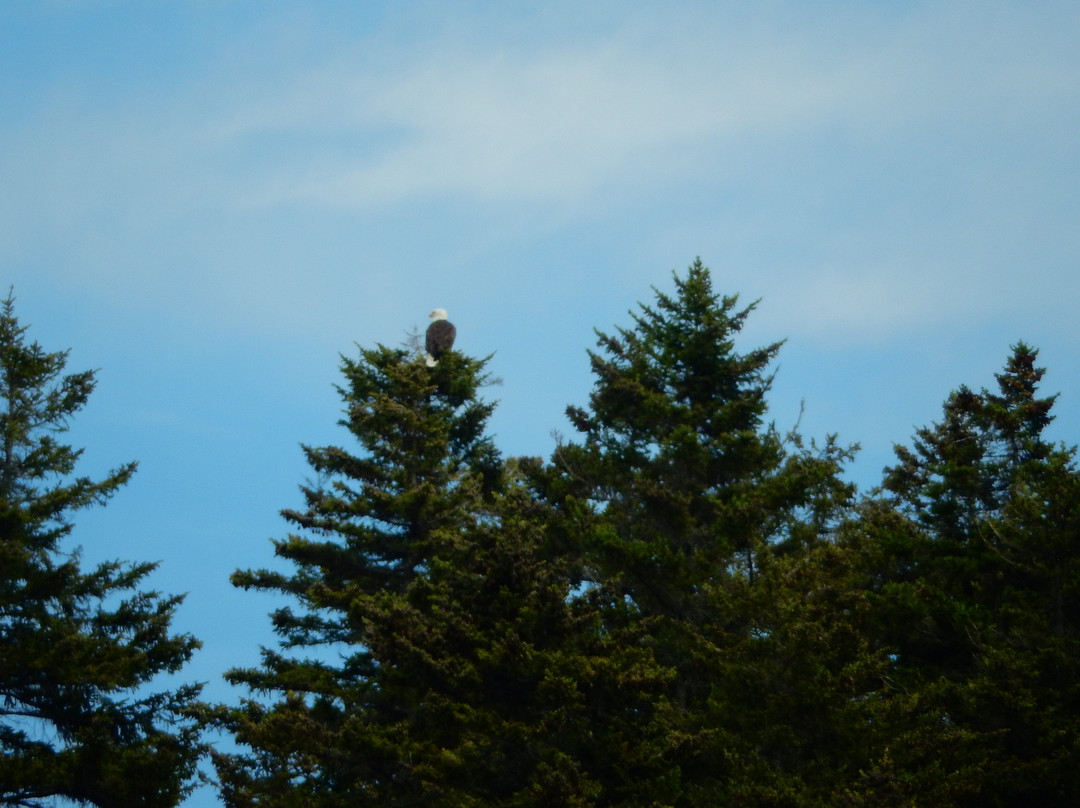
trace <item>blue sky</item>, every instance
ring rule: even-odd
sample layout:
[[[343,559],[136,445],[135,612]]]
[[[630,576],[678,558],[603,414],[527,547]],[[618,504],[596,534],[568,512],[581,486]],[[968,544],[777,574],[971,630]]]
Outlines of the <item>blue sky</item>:
[[[593,327],[610,330],[700,254],[719,291],[761,300],[744,333],[743,349],[785,338],[772,404],[778,426],[791,426],[804,400],[803,433],[862,444],[852,477],[873,486],[895,443],[935,418],[951,388],[990,386],[1017,339],[1040,347],[1047,392],[1060,392],[1054,438],[1077,443],[1080,414],[1080,271],[1080,6],[1072,2],[579,3],[361,2],[29,0],[0,4],[0,279],[15,289],[18,315],[45,349],[71,348],[70,370],[100,368],[98,390],[69,433],[91,475],[136,458],[141,471],[107,508],[83,515],[74,534],[88,559],[161,560],[152,587],[189,594],[176,623],[205,641],[186,678],[206,680],[211,698],[236,697],[219,679],[226,667],[254,663],[259,643],[269,643],[270,598],[231,590],[231,570],[272,564],[270,541],[287,530],[277,511],[301,505],[297,487],[308,476],[298,444],[347,443],[336,393],[339,355],[376,342],[397,345],[439,305],[459,327],[458,347],[473,355],[493,354],[496,439],[507,454],[549,455],[567,404],[587,401]],[[203,792],[189,806],[214,804]]]

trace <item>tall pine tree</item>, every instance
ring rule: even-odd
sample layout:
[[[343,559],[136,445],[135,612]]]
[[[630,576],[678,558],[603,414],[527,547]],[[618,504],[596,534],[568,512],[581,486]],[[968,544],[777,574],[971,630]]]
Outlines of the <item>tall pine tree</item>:
[[[180,670],[199,644],[193,637],[168,633],[172,616],[181,599],[137,590],[156,564],[109,562],[84,572],[78,550],[66,546],[74,512],[107,501],[135,472],[135,463],[126,464],[99,481],[73,476],[80,452],[56,440],[95,388],[93,371],[63,375],[68,352],[46,353],[36,342],[28,343],[9,294],[0,311],[0,607],[0,804],[27,806],[54,805],[57,797],[90,806],[176,806],[190,787],[201,750],[196,725],[181,716],[193,703],[199,688],[190,686],[152,692],[154,678]]]
[[[946,401],[941,422],[917,431],[912,448],[897,447],[898,465],[886,471],[885,488],[892,500],[871,506],[860,527],[876,546],[878,574],[874,593],[882,643],[893,650],[887,686],[874,695],[880,707],[876,722],[883,735],[881,761],[868,769],[868,804],[904,804],[917,796],[937,804],[962,806],[1073,805],[1080,796],[1080,774],[1074,764],[1080,754],[1080,542],[1080,479],[1073,449],[1052,445],[1043,436],[1055,398],[1037,394],[1044,371],[1036,365],[1038,352],[1020,343],[997,378],[997,391],[961,388]]]
[[[639,720],[608,751],[618,756],[631,749],[640,775],[609,783],[611,804],[711,805],[736,797],[751,805],[755,790],[775,794],[785,760],[762,724],[763,716],[782,712],[769,704],[769,678],[753,674],[752,667],[775,657],[778,559],[802,555],[827,535],[852,490],[838,476],[848,453],[830,441],[820,450],[804,447],[796,434],[783,435],[765,421],[772,363],[781,347],[779,342],[741,354],[734,341],[754,306],[739,308],[737,298],[714,294],[709,271],[698,259],[683,277],[676,275],[674,296],[657,291],[655,305],[641,305],[631,327],[598,334],[601,352],[589,352],[596,380],[588,408],[570,407],[567,414],[581,437],[558,448],[544,484],[566,536],[580,547],[582,584],[590,597],[603,603],[608,640],[616,645],[648,648],[652,656],[634,713]]]
[[[212,715],[246,750],[215,757],[227,806],[463,806],[586,805],[596,787],[580,760],[588,679],[605,660],[584,658],[573,638],[589,634],[594,617],[570,601],[568,565],[548,543],[541,503],[532,501],[514,468],[499,457],[484,429],[493,406],[478,399],[486,363],[450,351],[431,369],[410,352],[378,346],[343,361],[345,426],[358,447],[305,449],[319,482],[304,489],[306,509],[283,514],[299,531],[276,543],[276,554],[294,567],[294,572],[248,571],[234,574],[237,586],[282,594],[295,603],[272,614],[284,648],[264,651],[260,668],[231,671],[227,678],[254,693],[238,707],[217,706]]]

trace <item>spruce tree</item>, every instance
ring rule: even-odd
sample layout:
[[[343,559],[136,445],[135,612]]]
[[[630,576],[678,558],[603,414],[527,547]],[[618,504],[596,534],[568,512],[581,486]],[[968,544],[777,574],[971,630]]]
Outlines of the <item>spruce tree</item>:
[[[878,546],[879,576],[875,594],[882,642],[891,648],[893,662],[886,686],[878,694],[883,755],[871,772],[867,804],[883,804],[883,793],[899,804],[916,796],[944,805],[1074,805],[1080,796],[1080,777],[1075,762],[1080,754],[1080,501],[1080,479],[1073,449],[1051,444],[1044,436],[1055,397],[1040,397],[1037,390],[1044,371],[1036,365],[1038,352],[1021,343],[1015,347],[994,391],[961,388],[945,402],[942,421],[917,431],[912,448],[896,447],[899,463],[886,471],[885,486],[892,502],[876,505],[861,527]]]
[[[156,564],[107,562],[84,572],[78,550],[67,545],[76,511],[106,502],[135,473],[135,463],[125,464],[99,481],[73,476],[81,452],[57,440],[95,388],[94,372],[63,374],[69,352],[46,353],[36,342],[28,342],[15,314],[11,294],[0,309],[0,571],[0,805],[51,806],[59,799],[95,806],[176,806],[190,788],[201,749],[196,726],[182,716],[198,694],[194,685],[152,692],[154,678],[179,671],[199,644],[190,636],[169,634],[171,618],[181,599],[137,589]]]
[[[784,714],[769,688],[781,686],[752,671],[752,665],[779,665],[775,642],[778,632],[780,565],[789,565],[827,537],[852,489],[838,476],[848,452],[829,440],[823,448],[804,447],[796,434],[783,434],[765,420],[772,365],[781,342],[740,354],[734,342],[755,305],[739,308],[737,297],[714,294],[709,270],[698,259],[683,277],[674,275],[675,295],[655,291],[655,305],[641,305],[631,328],[618,328],[614,335],[597,332],[600,352],[589,352],[596,380],[588,408],[570,407],[567,412],[580,437],[559,447],[543,486],[560,517],[562,533],[579,547],[584,591],[605,605],[607,638],[614,646],[648,648],[652,664],[641,667],[640,698],[633,710],[639,721],[608,753],[638,755],[633,766],[642,776],[618,781],[619,760],[611,760],[610,804],[710,805],[735,796],[751,805],[757,794],[777,793],[786,761],[763,721]]]
[[[484,430],[493,405],[479,400],[486,362],[448,351],[432,369],[408,350],[377,346],[343,362],[344,425],[357,446],[304,449],[317,480],[303,489],[306,509],[283,511],[298,532],[274,543],[276,554],[293,568],[291,572],[243,571],[233,575],[237,586],[283,595],[293,601],[271,615],[283,648],[264,649],[261,667],[230,671],[227,679],[252,691],[239,707],[217,706],[213,719],[234,735],[242,750],[215,756],[223,799],[228,806],[464,806],[587,805],[596,787],[581,761],[587,680],[606,661],[587,657],[573,638],[588,635],[595,618],[570,600],[568,566],[546,537],[544,507],[529,496],[514,463],[504,463]]]

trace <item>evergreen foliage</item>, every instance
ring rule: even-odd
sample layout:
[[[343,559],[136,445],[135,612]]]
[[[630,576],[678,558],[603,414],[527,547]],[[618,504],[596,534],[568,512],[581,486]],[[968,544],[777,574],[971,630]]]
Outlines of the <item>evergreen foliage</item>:
[[[493,405],[478,400],[486,364],[450,351],[431,369],[407,351],[380,346],[343,361],[345,426],[359,445],[357,454],[336,446],[304,450],[320,482],[304,489],[307,509],[283,513],[302,532],[275,543],[277,555],[293,564],[295,572],[245,571],[233,575],[237,586],[281,593],[302,608],[282,607],[272,617],[285,649],[305,649],[303,658],[265,649],[261,668],[231,671],[227,678],[264,697],[247,699],[240,708],[215,707],[211,716],[253,752],[215,755],[226,805],[323,806],[400,805],[457,806],[580,805],[594,787],[575,754],[585,682],[595,661],[567,642],[587,630],[589,615],[570,603],[567,580],[545,537],[542,505],[530,500],[513,464],[504,463],[484,431]]]
[[[73,476],[80,453],[56,439],[95,388],[93,371],[63,375],[68,352],[46,353],[36,342],[28,343],[14,312],[14,299],[10,294],[0,309],[0,509],[0,805],[51,806],[57,798],[94,806],[175,806],[190,789],[200,751],[197,726],[181,716],[198,694],[197,686],[149,692],[155,677],[180,670],[199,644],[192,636],[169,634],[171,616],[182,599],[137,590],[156,564],[108,562],[84,573],[78,551],[64,549],[75,511],[106,502],[135,472],[135,463],[126,464],[99,481]]]
[[[737,797],[749,805],[758,790],[774,791],[786,765],[799,756],[785,740],[792,732],[769,724],[778,720],[790,728],[791,673],[781,669],[794,661],[779,641],[782,577],[826,539],[853,491],[839,476],[849,452],[829,440],[823,448],[804,447],[798,434],[783,435],[765,421],[771,364],[781,347],[779,342],[743,354],[735,351],[735,338],[754,305],[739,310],[737,298],[715,295],[708,270],[698,259],[684,277],[674,276],[675,296],[656,291],[656,303],[633,315],[634,328],[619,328],[615,337],[598,332],[600,353],[589,352],[596,380],[588,409],[570,407],[567,412],[583,440],[558,447],[545,487],[560,513],[574,515],[562,524],[581,550],[582,575],[603,607],[612,641],[649,647],[653,663],[636,712],[647,719],[626,728],[630,736],[644,736],[653,759],[637,762],[638,777],[610,785],[613,794],[626,791],[626,804],[700,805]]]
[[[879,784],[904,800],[917,797],[943,805],[1000,806],[1022,804],[1073,805],[1080,792],[1080,647],[1080,483],[1073,449],[1051,445],[1043,437],[1055,398],[1037,396],[1044,370],[1036,366],[1037,352],[1021,342],[997,378],[998,392],[961,388],[946,401],[941,422],[917,431],[912,448],[897,447],[898,465],[887,470],[884,485],[891,499],[872,508],[859,527],[874,545],[880,640],[892,650],[893,663],[879,721],[891,731],[885,761],[875,768]]]
[[[993,392],[961,388],[946,401],[942,423],[919,430],[879,489],[857,500],[843,468],[854,451],[828,436],[820,446],[766,421],[773,365],[781,342],[741,353],[735,342],[753,308],[713,292],[710,272],[698,261],[612,335],[597,332],[599,351],[589,352],[596,381],[588,405],[566,410],[578,435],[558,446],[551,460],[503,459],[484,430],[493,405],[479,400],[487,363],[450,351],[431,369],[411,352],[378,346],[343,361],[345,426],[356,446],[304,449],[318,480],[304,488],[305,510],[283,512],[297,532],[274,544],[291,571],[251,570],[234,573],[235,584],[288,599],[271,617],[283,647],[263,650],[262,665],[227,674],[249,692],[240,705],[205,707],[207,718],[236,737],[241,750],[213,756],[227,806],[706,806],[1072,806],[1080,796],[1079,723],[1080,485],[1074,451],[1045,441],[1054,398],[1039,397],[1035,350],[1017,345]]]

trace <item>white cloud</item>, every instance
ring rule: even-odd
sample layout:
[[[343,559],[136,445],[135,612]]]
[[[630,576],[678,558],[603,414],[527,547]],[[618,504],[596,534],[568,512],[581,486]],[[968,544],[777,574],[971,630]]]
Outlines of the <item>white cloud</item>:
[[[1055,233],[1076,207],[1074,145],[1080,66],[1066,32],[1079,13],[1066,6],[1034,11],[1022,6],[882,8],[842,4],[828,11],[783,5],[752,13],[738,9],[636,7],[579,31],[546,17],[536,37],[527,38],[511,13],[486,19],[483,33],[431,21],[421,36],[402,35],[403,22],[360,35],[328,34],[309,19],[307,37],[334,43],[326,49],[246,39],[238,50],[213,55],[192,85],[154,97],[153,86],[130,103],[112,99],[97,107],[91,83],[47,90],[33,113],[0,129],[0,259],[10,263],[44,250],[79,284],[118,287],[251,321],[274,321],[285,308],[311,319],[345,288],[357,294],[376,282],[343,273],[388,264],[401,241],[420,263],[426,254],[477,259],[567,228],[606,228],[630,215],[654,234],[692,218],[649,279],[699,253],[716,264],[727,247],[770,260],[775,279],[761,290],[814,302],[828,327],[887,332],[919,317],[939,317],[957,307],[957,289],[1022,244],[1033,229],[1076,255],[1077,244]],[[452,235],[434,219],[469,206],[477,224]],[[1008,286],[992,281],[963,304],[973,308]],[[382,278],[381,285],[415,286],[416,278]],[[347,218],[370,225],[362,236]]]
[[[334,76],[322,71],[303,77],[286,95],[274,115],[265,117],[256,109],[247,131],[304,131],[310,122],[333,129],[356,146],[330,150],[284,167],[274,180],[274,202],[290,197],[340,205],[381,205],[429,195],[464,194],[494,200],[534,199],[572,201],[615,187],[670,182],[695,170],[684,154],[703,148],[721,148],[734,139],[816,125],[869,89],[854,76],[813,67],[803,70],[778,60],[739,60],[753,49],[745,45],[721,58],[687,60],[671,57],[678,44],[615,41],[570,47],[559,46],[515,60],[500,52],[463,52],[453,49],[430,52],[400,73],[372,77],[352,74],[347,67]]]
[[[53,113],[34,122],[23,145],[33,166],[54,165],[59,154],[94,169],[86,190],[101,191],[109,173],[153,181],[184,173],[173,185],[182,192],[193,183],[198,205],[224,194],[249,202],[315,201],[368,208],[431,195],[462,194],[497,200],[538,198],[562,203],[616,187],[677,181],[695,172],[695,159],[729,150],[740,158],[756,145],[779,154],[758,153],[760,162],[781,158],[828,127],[861,142],[903,148],[893,137],[948,134],[955,126],[1007,123],[1015,113],[1002,106],[1019,103],[1029,115],[1045,114],[1078,70],[1073,59],[1071,76],[1050,58],[1009,45],[1009,32],[981,30],[978,19],[959,21],[952,15],[930,11],[899,21],[893,16],[823,14],[817,25],[737,28],[727,16],[696,11],[664,20],[634,16],[599,39],[548,40],[520,54],[501,46],[496,32],[484,38],[454,37],[405,45],[400,52],[352,57],[349,49],[365,53],[379,40],[358,39],[314,64],[280,67],[255,75],[272,56],[222,62],[240,73],[209,78],[180,98],[168,97],[112,113],[78,114],[64,128]],[[713,156],[708,168],[737,172],[743,167]],[[214,182],[214,170],[224,166],[232,185]],[[57,102],[65,114],[75,105]]]

